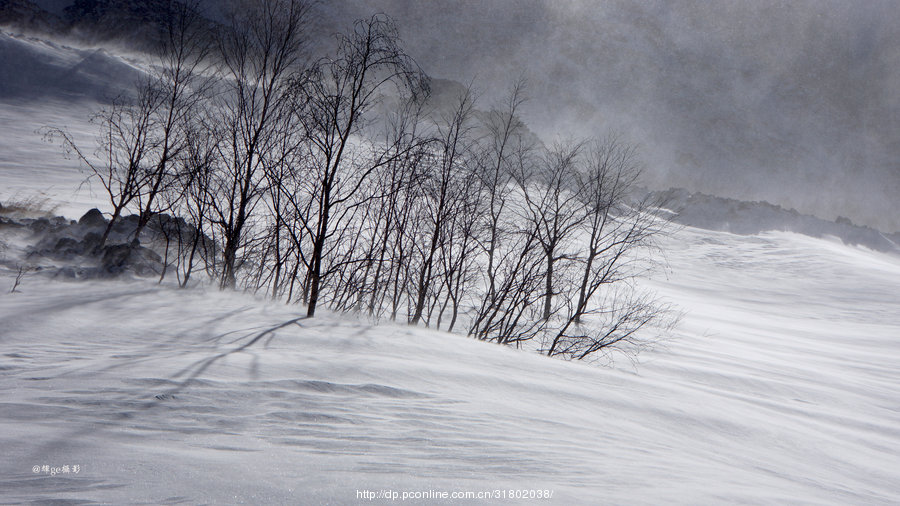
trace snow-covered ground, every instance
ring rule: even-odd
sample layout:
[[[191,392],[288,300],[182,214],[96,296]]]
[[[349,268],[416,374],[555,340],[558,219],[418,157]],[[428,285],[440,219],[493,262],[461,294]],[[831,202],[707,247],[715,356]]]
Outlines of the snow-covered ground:
[[[65,158],[60,144],[45,140],[41,132],[46,127],[64,128],[91,152],[94,144],[94,130],[88,120],[98,106],[93,103],[77,103],[71,104],[56,102],[28,103],[11,104],[0,101],[0,204],[23,203],[27,202],[47,210],[77,219],[88,209],[97,205],[104,209],[110,205],[102,197],[102,187],[90,184],[87,180],[89,173],[81,169],[77,160]]]
[[[614,368],[563,362],[451,335],[398,325],[375,325],[326,312],[312,320],[298,319],[303,309],[210,289],[177,290],[145,280],[66,281],[31,272],[13,294],[14,261],[0,263],[0,503],[109,504],[324,504],[367,503],[365,493],[441,492],[490,493],[494,499],[417,499],[407,503],[698,504],[898,504],[900,495],[900,257],[783,231],[736,235],[687,227],[662,244],[671,269],[644,282],[686,314],[667,342],[640,357],[637,367],[621,359]],[[103,200],[78,186],[85,175],[33,132],[42,125],[65,127],[88,143],[90,103],[61,101],[58,93],[0,102],[0,203],[41,199],[72,219]],[[4,56],[32,50],[47,62],[84,70],[78,79],[99,79],[91,65],[105,64],[108,54],[4,35]],[[504,499],[510,492],[552,491],[551,499]],[[0,60],[5,73],[30,62],[19,57]],[[18,255],[13,243],[0,256]],[[37,68],[52,78],[50,63]]]
[[[647,354],[636,368],[620,360],[618,369],[563,362],[429,330],[366,323],[330,314],[304,321],[298,308],[212,290],[179,291],[144,281],[61,282],[34,275],[24,280],[20,293],[0,295],[0,448],[0,497],[11,502],[63,500],[108,503],[232,503],[277,504],[357,503],[363,490],[472,492],[515,489],[553,490],[552,504],[766,503],[895,504],[900,500],[900,311],[900,258],[788,233],[743,236],[685,228],[666,242],[672,271],[667,278],[646,281],[687,312],[669,343]],[[7,270],[0,281],[5,293],[13,278]],[[41,469],[70,467],[54,475]]]
[[[98,193],[103,188],[83,184],[88,174],[81,170],[78,160],[65,158],[59,142],[48,142],[41,133],[48,127],[66,130],[83,149],[87,156],[93,156],[97,128],[88,121],[103,104],[129,91],[141,75],[133,59],[126,59],[99,48],[82,47],[21,34],[0,27],[0,203],[36,199],[56,208],[58,213],[78,218],[88,207],[104,202]]]

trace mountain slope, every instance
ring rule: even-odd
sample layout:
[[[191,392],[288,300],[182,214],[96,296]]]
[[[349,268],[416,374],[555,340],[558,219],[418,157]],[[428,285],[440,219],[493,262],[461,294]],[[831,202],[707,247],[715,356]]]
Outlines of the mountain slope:
[[[641,366],[610,369],[553,360],[456,336],[401,326],[371,324],[331,315],[304,321],[298,308],[215,291],[177,291],[140,281],[68,283],[29,276],[20,286],[21,293],[0,296],[0,391],[0,443],[7,456],[0,469],[0,495],[11,501],[77,500],[102,502],[357,503],[362,489],[474,491],[512,488],[553,490],[553,504],[765,503],[888,504],[900,501],[898,385],[900,381],[896,286],[900,285],[900,261],[893,257],[789,233],[742,236],[685,228],[666,245],[673,272],[668,278],[645,281],[687,311],[673,340],[645,356]],[[79,465],[81,472],[53,475],[31,467]],[[8,270],[1,284],[13,284]]]
[[[843,216],[832,222],[766,202],[750,202],[708,195],[679,188],[650,193],[652,200],[663,202],[673,221],[680,224],[711,230],[747,235],[768,231],[789,231],[815,237],[836,237],[846,244],[863,246],[878,251],[900,254],[900,232],[890,234],[865,226],[856,225]]]

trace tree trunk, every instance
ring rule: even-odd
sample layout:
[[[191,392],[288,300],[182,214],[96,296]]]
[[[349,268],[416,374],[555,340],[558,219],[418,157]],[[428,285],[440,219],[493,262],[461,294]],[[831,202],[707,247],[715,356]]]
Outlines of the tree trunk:
[[[551,250],[546,253],[547,257],[547,270],[545,284],[545,296],[543,318],[546,322],[550,319],[552,306],[553,286],[553,275],[554,265],[553,250]]]

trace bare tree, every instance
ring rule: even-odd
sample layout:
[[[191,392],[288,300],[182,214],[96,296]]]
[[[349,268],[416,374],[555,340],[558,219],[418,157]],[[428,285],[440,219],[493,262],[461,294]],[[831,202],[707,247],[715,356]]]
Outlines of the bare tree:
[[[389,119],[386,142],[386,146],[394,146],[392,159],[383,166],[376,181],[381,198],[376,200],[377,208],[372,229],[373,249],[369,256],[372,265],[369,313],[374,316],[380,316],[383,311],[389,313],[391,320],[396,321],[400,312],[400,307],[412,283],[415,244],[420,228],[417,211],[421,201],[423,185],[427,177],[427,167],[431,158],[432,140],[429,134],[420,132],[424,104],[413,97],[400,104],[395,114]]]
[[[491,110],[484,122],[487,134],[477,170],[482,179],[484,210],[479,242],[484,262],[483,281],[484,291],[470,321],[468,334],[479,339],[511,344],[529,340],[539,333],[542,326],[540,314],[536,312],[535,305],[540,297],[541,261],[538,242],[533,227],[522,226],[514,212],[513,205],[516,188],[516,174],[530,173],[538,145],[517,116],[518,110],[524,102],[524,81],[520,80],[511,88],[503,108]]]
[[[133,239],[138,239],[154,212],[164,212],[168,210],[165,206],[160,206],[159,196],[166,191],[170,185],[177,185],[177,180],[173,171],[173,161],[180,156],[186,145],[185,133],[187,121],[205,95],[213,81],[207,73],[207,63],[212,49],[207,25],[200,11],[199,0],[171,1],[164,5],[165,11],[161,17],[165,21],[162,38],[151,66],[150,78],[143,85],[149,88],[143,93],[158,93],[158,103],[150,112],[157,142],[153,166],[148,167],[143,187],[136,197],[139,216]]]
[[[580,224],[582,235],[578,257],[580,275],[573,276],[575,297],[566,317],[555,331],[545,353],[550,355],[582,360],[602,350],[613,348],[640,347],[639,331],[647,325],[671,321],[671,314],[667,306],[635,288],[630,282],[644,271],[643,258],[639,253],[654,246],[653,240],[663,229],[666,223],[651,211],[658,205],[633,196],[640,171],[635,147],[623,142],[615,135],[590,144],[587,158],[577,176],[586,213]]]
[[[34,270],[34,267],[29,265],[17,265],[17,271],[14,283],[9,292],[10,293],[21,293],[18,289],[23,279],[30,271]]]
[[[426,303],[426,298],[433,292],[434,270],[440,259],[435,256],[442,252],[446,252],[445,245],[451,234],[450,228],[455,224],[453,218],[461,211],[466,193],[472,190],[463,185],[465,171],[463,164],[465,158],[471,155],[473,126],[470,121],[474,104],[471,90],[467,87],[459,98],[456,106],[438,125],[438,146],[439,152],[434,159],[429,173],[425,180],[422,219],[427,231],[423,246],[420,250],[419,270],[414,291],[416,299],[410,323],[416,325],[421,320]]]
[[[160,18],[166,21],[162,41],[152,62],[150,74],[135,83],[134,93],[120,96],[91,119],[99,125],[98,146],[93,157],[87,156],[67,133],[53,128],[46,130],[48,137],[60,136],[65,150],[74,155],[90,170],[92,178],[99,181],[106,193],[112,208],[111,218],[95,249],[103,248],[122,213],[130,208],[139,212],[139,220],[132,236],[137,239],[152,215],[160,195],[173,180],[169,169],[173,159],[178,156],[183,141],[182,123],[200,96],[202,86],[198,86],[198,69],[209,53],[197,0],[186,2],[169,2],[164,5],[167,10]]]
[[[340,35],[335,56],[321,60],[296,87],[297,110],[306,133],[310,159],[314,160],[309,177],[314,181],[313,206],[304,226],[312,241],[308,273],[309,285],[308,316],[314,316],[320,297],[328,242],[339,227],[335,227],[352,209],[349,205],[374,171],[392,160],[393,156],[383,152],[372,156],[355,158],[350,152],[354,136],[365,125],[367,112],[376,103],[385,86],[392,85],[414,94],[427,90],[426,78],[415,63],[401,48],[396,28],[391,20],[382,14],[357,23],[349,34]]]
[[[217,165],[215,158],[218,151],[218,140],[205,120],[204,109],[200,106],[187,122],[184,134],[184,147],[181,155],[176,160],[176,178],[177,184],[164,193],[163,197],[169,202],[168,207],[181,215],[175,218],[175,229],[170,231],[175,237],[177,250],[176,255],[179,283],[180,287],[186,287],[190,281],[198,256],[205,262],[207,273],[215,272],[216,252],[216,242],[206,235],[207,230],[214,237],[214,229],[209,229],[210,210],[213,200],[211,195],[214,170]],[[159,227],[165,232],[168,228]]]
[[[584,217],[584,206],[581,201],[577,186],[572,184],[576,179],[581,146],[575,145],[561,145],[545,153],[540,163],[529,170],[523,167],[518,170],[517,177],[524,203],[523,210],[523,218],[529,225],[544,254],[545,260],[545,285],[543,319],[548,321],[554,311],[552,298],[556,295],[555,276],[560,261],[573,259],[573,254],[567,248]]]
[[[478,226],[482,222],[485,207],[482,197],[484,190],[480,185],[480,176],[469,168],[457,174],[457,190],[453,213],[447,227],[447,232],[442,242],[441,261],[443,300],[437,318],[436,327],[441,329],[444,313],[449,308],[448,332],[453,330],[466,303],[470,303],[477,292],[479,277],[480,259],[478,255],[480,237]]]
[[[487,191],[488,211],[486,224],[487,236],[484,247],[487,258],[486,274],[487,280],[487,300],[493,299],[497,283],[497,261],[498,249],[502,241],[501,219],[507,210],[507,202],[511,190],[516,162],[527,159],[530,154],[531,146],[526,143],[523,130],[524,126],[516,115],[524,100],[525,81],[520,79],[512,87],[502,110],[495,109],[490,112],[486,122],[486,127],[488,131],[487,144],[479,172],[483,174],[484,186]]]
[[[44,137],[51,141],[60,138],[64,151],[78,159],[90,172],[89,179],[96,179],[102,186],[113,210],[110,221],[94,249],[99,250],[104,246],[119,217],[144,191],[148,182],[149,167],[154,165],[152,158],[159,143],[153,124],[155,111],[162,95],[154,85],[138,85],[137,97],[120,96],[92,117],[91,121],[98,125],[97,148],[93,157],[87,155],[68,133],[59,128],[44,129]]]
[[[382,315],[388,295],[392,288],[393,274],[397,269],[407,269],[413,247],[408,238],[411,211],[420,196],[430,152],[431,139],[419,133],[422,121],[423,101],[411,96],[389,105],[395,110],[387,115],[383,131],[379,134],[383,139],[378,148],[385,153],[387,162],[377,169],[366,186],[362,187],[354,205],[357,209],[355,223],[343,228],[350,231],[349,252],[357,250],[340,262],[332,262],[333,265],[342,265],[347,272],[340,273],[336,287],[343,292],[346,305],[377,317]]]
[[[309,5],[301,0],[260,0],[252,2],[236,2],[232,9],[228,26],[221,31],[218,43],[225,89],[218,97],[216,129],[212,134],[221,139],[217,159],[220,163],[212,182],[215,187],[211,192],[212,223],[217,227],[224,242],[223,265],[220,282],[222,289],[235,287],[239,251],[245,246],[247,229],[263,193],[264,174],[263,161],[279,143],[279,135],[286,131],[282,122],[287,116],[287,93],[289,78],[304,62]]]
[[[332,56],[313,62],[306,60],[306,26],[311,8],[304,0],[239,0],[232,2],[228,24],[211,39],[205,38],[196,0],[188,4],[173,1],[161,52],[150,78],[138,85],[135,97],[121,99],[95,117],[102,129],[96,157],[86,157],[63,131],[52,130],[104,186],[114,212],[97,248],[101,248],[125,209],[139,212],[134,240],[153,222],[165,237],[163,281],[172,262],[181,287],[201,268],[224,289],[239,286],[293,303],[304,302],[311,318],[320,305],[452,330],[463,327],[473,338],[518,346],[532,339],[544,354],[580,360],[598,356],[608,349],[640,349],[646,329],[669,318],[668,308],[632,284],[646,266],[644,254],[665,223],[652,213],[654,203],[633,196],[640,170],[635,148],[616,137],[545,148],[518,117],[524,100],[524,81],[515,82],[501,106],[487,112],[478,110],[471,88],[466,88],[449,110],[427,112],[428,79],[402,48],[393,20],[381,14],[357,22],[349,32],[338,36]]]

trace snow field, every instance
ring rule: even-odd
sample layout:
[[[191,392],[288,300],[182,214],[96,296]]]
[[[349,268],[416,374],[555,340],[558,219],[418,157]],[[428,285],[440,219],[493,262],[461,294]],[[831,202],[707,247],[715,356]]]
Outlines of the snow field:
[[[0,444],[7,449],[0,490],[11,501],[62,499],[102,502],[357,503],[357,489],[423,490],[550,489],[557,504],[762,503],[891,504],[900,499],[900,411],[895,387],[900,379],[896,287],[900,282],[900,259],[786,232],[747,237],[684,228],[667,246],[672,274],[645,282],[687,311],[673,338],[634,366],[620,361],[615,369],[558,361],[453,335],[395,325],[377,325],[331,314],[305,321],[299,308],[211,290],[178,291],[143,281],[75,283],[28,277],[18,293],[0,297],[0,341],[2,345]],[[32,465],[81,464],[78,476],[33,474]]]

